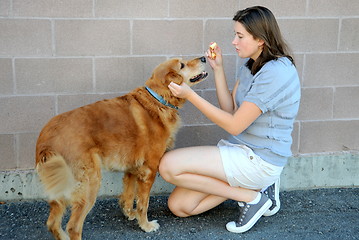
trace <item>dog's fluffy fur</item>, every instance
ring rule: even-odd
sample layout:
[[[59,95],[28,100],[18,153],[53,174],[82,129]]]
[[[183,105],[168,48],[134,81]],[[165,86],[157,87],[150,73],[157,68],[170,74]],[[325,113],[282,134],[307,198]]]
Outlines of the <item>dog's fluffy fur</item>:
[[[123,180],[124,189],[119,201],[124,213],[130,220],[137,219],[140,227],[147,232],[155,231],[160,227],[156,220],[149,222],[147,216],[150,190],[155,179],[160,160],[166,150],[171,148],[174,143],[174,138],[180,123],[180,119],[176,109],[164,105],[155,99],[144,87],[140,87],[123,96],[90,104],[56,116],[49,121],[42,130],[38,138],[36,148],[36,169],[46,192],[49,197],[50,211],[47,226],[56,239],[81,239],[83,224],[87,214],[94,205],[101,181],[101,167],[110,170],[125,172]],[[171,104],[178,107],[182,107],[185,100],[173,96],[168,88],[168,84],[172,81],[178,84],[184,82],[191,86],[204,79],[208,75],[204,71],[205,57],[187,61],[177,58],[168,60],[155,68],[151,77],[146,81],[146,85]],[[67,225],[67,233],[61,229],[62,217],[67,206],[71,206],[71,216]],[[136,209],[132,208],[136,199]]]

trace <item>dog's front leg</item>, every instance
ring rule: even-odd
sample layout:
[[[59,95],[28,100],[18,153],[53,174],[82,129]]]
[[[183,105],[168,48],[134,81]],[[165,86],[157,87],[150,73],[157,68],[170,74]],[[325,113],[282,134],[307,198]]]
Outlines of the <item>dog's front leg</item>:
[[[144,166],[141,169],[140,173],[137,177],[137,202],[136,213],[137,213],[136,217],[141,228],[143,230],[147,232],[150,232],[158,230],[160,225],[157,223],[157,219],[150,222],[148,221],[147,214],[149,203],[150,190],[155,180],[156,174],[156,170],[151,170],[151,169]]]
[[[123,178],[123,191],[121,195],[119,197],[119,203],[125,216],[130,220],[133,220],[137,217],[133,208],[136,191],[136,185],[135,187],[136,180],[136,176],[130,173],[126,172]]]

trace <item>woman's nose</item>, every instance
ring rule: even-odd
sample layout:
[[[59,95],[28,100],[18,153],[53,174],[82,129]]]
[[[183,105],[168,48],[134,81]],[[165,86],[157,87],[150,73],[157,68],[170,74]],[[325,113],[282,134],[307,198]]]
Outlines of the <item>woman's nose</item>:
[[[239,37],[235,36],[232,41],[233,46],[234,45],[238,44],[238,38]]]

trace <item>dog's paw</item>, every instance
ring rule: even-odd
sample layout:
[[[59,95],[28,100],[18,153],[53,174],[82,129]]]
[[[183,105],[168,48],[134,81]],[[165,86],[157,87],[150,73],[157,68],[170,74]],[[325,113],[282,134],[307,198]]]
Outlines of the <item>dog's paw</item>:
[[[132,220],[136,219],[136,214],[133,212],[127,215],[128,219],[128,220],[132,221]]]
[[[61,229],[62,230],[58,233],[60,234],[55,237],[55,238],[61,240],[70,240],[70,238],[67,234],[66,232]]]
[[[124,216],[125,215],[128,219],[128,220],[132,221],[133,220],[136,218],[136,212],[132,209],[123,209]]]
[[[141,229],[145,231],[146,232],[153,232],[158,230],[160,226],[157,222],[157,220],[153,220],[153,221],[145,223],[145,224],[140,225]]]

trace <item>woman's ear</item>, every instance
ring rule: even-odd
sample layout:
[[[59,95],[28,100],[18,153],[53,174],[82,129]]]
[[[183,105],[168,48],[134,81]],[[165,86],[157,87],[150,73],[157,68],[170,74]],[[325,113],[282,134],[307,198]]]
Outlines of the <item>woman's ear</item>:
[[[260,39],[258,39],[258,47],[259,47],[263,48],[264,46],[264,40]]]

